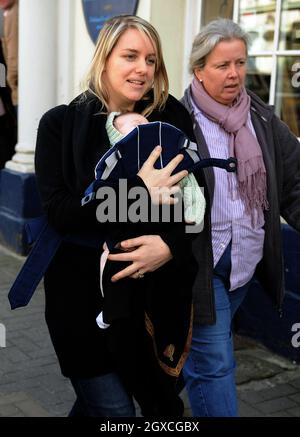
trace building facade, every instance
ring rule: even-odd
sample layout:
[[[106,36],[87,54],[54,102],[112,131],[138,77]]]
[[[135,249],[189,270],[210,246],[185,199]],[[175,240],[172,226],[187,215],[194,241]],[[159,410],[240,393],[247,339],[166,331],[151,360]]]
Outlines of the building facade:
[[[165,0],[139,0],[136,14],[150,21],[157,29],[161,36],[166,63],[170,79],[170,92],[179,98],[191,79],[188,73],[188,58],[193,39],[202,26],[217,17],[232,18],[243,26],[251,35],[252,43],[249,54],[247,85],[265,101],[274,105],[277,113],[290,127],[296,135],[300,135],[300,1],[287,0]],[[80,86],[92,57],[94,44],[89,34],[84,17],[83,6],[84,0],[20,0],[20,6],[19,135],[16,155],[6,168],[23,172],[32,172],[36,129],[39,118],[47,109],[55,105],[68,102],[81,91]],[[103,4],[108,12],[112,2],[103,0]]]
[[[80,0],[19,0],[19,95],[18,118],[18,140],[12,160],[7,162],[0,175],[0,242],[7,244],[17,251],[23,251],[24,227],[25,220],[40,213],[31,194],[34,183],[34,155],[37,129],[40,118],[47,110],[57,105],[69,102],[82,91],[81,85],[93,55],[95,44],[88,30],[86,16],[86,6],[95,5],[95,16],[89,16],[90,21],[104,22],[105,17],[112,15],[117,5],[136,4],[136,14],[151,22],[157,29],[161,37],[165,59],[170,81],[170,92],[179,99],[191,79],[188,70],[189,55],[194,37],[205,24],[217,17],[231,18],[238,22],[250,33],[252,41],[249,54],[247,86],[259,95],[265,101],[275,106],[276,113],[287,123],[295,134],[300,138],[300,1],[288,0],[143,0],[136,1]],[[7,195],[7,189],[12,189],[19,193],[15,199]],[[17,229],[16,234],[12,239],[13,229]],[[29,209],[27,196],[31,197]]]

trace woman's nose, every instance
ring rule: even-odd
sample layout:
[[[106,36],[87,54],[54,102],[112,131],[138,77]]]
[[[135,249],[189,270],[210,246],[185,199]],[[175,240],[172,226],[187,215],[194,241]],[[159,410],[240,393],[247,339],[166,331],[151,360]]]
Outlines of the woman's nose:
[[[141,73],[145,73],[147,70],[147,65],[145,60],[142,59],[138,60],[138,61],[136,65],[136,71],[141,74]]]
[[[235,65],[234,65],[230,67],[229,72],[229,76],[232,77],[236,77],[237,75],[237,69]]]

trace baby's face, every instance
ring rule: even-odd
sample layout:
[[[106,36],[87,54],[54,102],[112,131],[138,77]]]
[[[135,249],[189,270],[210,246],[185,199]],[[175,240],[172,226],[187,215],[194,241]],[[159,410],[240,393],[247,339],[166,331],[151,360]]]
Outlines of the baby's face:
[[[148,123],[148,120],[140,114],[133,113],[131,114],[124,114],[119,116],[115,118],[114,123],[115,128],[121,133],[123,134],[127,134],[132,130],[138,125]]]

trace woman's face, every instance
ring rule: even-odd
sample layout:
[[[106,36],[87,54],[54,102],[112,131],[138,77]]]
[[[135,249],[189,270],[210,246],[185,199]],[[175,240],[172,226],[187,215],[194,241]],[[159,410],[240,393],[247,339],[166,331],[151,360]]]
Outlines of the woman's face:
[[[246,73],[246,64],[247,56],[245,43],[241,40],[236,39],[232,40],[219,42],[206,58],[206,62],[203,69],[195,69],[195,74],[198,79],[202,80],[202,84],[209,95],[218,102],[226,105],[230,105],[238,95],[241,89],[244,85]]]
[[[134,29],[127,29],[119,39],[107,60],[102,77],[108,90],[109,98],[109,111],[129,110],[132,111],[135,103],[143,97],[152,86],[154,79],[156,60],[156,51],[150,39],[144,33]]]

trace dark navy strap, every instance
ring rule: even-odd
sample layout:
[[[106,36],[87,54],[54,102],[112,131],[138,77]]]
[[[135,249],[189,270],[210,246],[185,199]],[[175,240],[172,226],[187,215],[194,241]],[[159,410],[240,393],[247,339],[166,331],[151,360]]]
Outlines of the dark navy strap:
[[[225,169],[228,172],[236,172],[237,170],[237,162],[236,158],[230,157],[232,158],[225,159],[215,158],[211,158],[203,159],[196,163],[193,169],[193,170],[201,168],[211,167],[211,166]]]
[[[40,223],[36,222],[37,227],[41,224],[42,228],[38,237],[11,288],[8,295],[8,298],[12,309],[24,306],[28,304],[34,292],[45,273],[50,263],[63,239],[63,236],[59,234],[45,221],[41,220]],[[37,228],[33,231],[36,232]]]
[[[192,155],[195,163],[189,171],[195,171],[201,168],[216,167],[224,169],[228,172],[237,172],[237,159],[233,157],[227,159],[215,158],[209,158],[203,159],[196,161]],[[102,186],[106,186],[108,182],[101,179],[97,179],[91,183],[85,192],[85,196],[81,200],[82,207],[94,199],[95,199],[97,190]],[[193,149],[190,150],[193,152]]]
[[[60,245],[63,241],[86,246],[101,249],[104,241],[104,237],[92,232],[85,232],[78,234],[64,236],[51,227],[47,220],[46,215],[29,221],[25,227],[27,232],[27,236],[29,244],[35,242],[27,258],[13,284],[9,292],[8,297],[12,309],[27,305],[32,297],[38,285],[45,273],[49,265]]]

